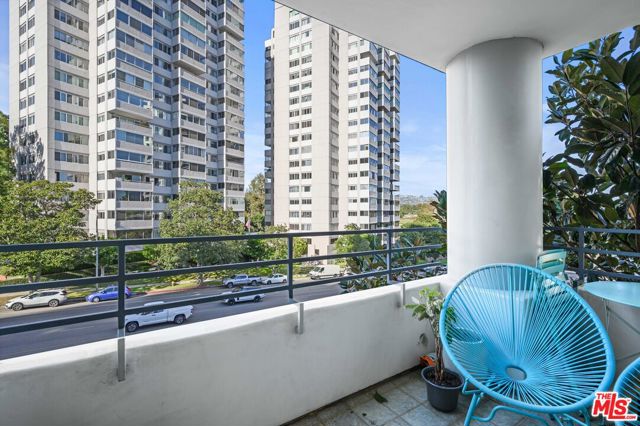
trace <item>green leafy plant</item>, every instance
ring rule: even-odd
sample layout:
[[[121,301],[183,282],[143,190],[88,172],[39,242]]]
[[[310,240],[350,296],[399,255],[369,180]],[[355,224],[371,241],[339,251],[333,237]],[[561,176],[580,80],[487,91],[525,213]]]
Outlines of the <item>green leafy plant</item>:
[[[440,338],[440,325],[439,323],[444,301],[442,293],[436,290],[428,288],[424,288],[419,293],[417,298],[415,297],[412,298],[413,303],[405,306],[408,309],[412,310],[412,315],[420,321],[427,320],[431,326],[434,336],[434,342],[436,358],[434,372],[436,382],[443,383],[445,370],[444,369],[443,351],[442,342]],[[421,339],[426,338],[423,332]]]
[[[15,181],[9,184],[5,195],[0,196],[0,244],[18,244],[59,242],[84,240],[88,238],[85,228],[85,216],[98,202],[93,194],[83,189],[74,190],[72,184],[60,182],[53,183],[45,180],[39,180],[31,182]],[[64,249],[62,250],[42,250],[3,254],[0,258],[0,270],[7,275],[25,275],[30,283],[39,281],[43,273],[59,272],[72,268],[82,261],[82,249]]]
[[[245,215],[249,231],[259,232],[265,229],[265,177],[263,173],[260,173],[253,178],[250,183],[245,194]]]
[[[586,226],[610,228],[640,229],[640,26],[636,26],[632,37],[625,43],[620,33],[615,33],[589,43],[586,47],[566,51],[554,58],[555,67],[547,72],[556,78],[549,88],[550,95],[547,99],[549,114],[546,122],[558,126],[557,136],[565,147],[564,152],[546,159],[543,168],[544,200],[544,221],[546,226]],[[593,248],[636,252],[640,250],[640,236],[617,234],[587,234],[586,245]],[[639,273],[638,264],[631,259],[593,254],[587,254],[587,261],[601,269],[630,273]],[[546,234],[545,243],[557,242],[566,245],[576,245],[576,233],[555,231]]]
[[[219,192],[212,190],[205,183],[181,182],[179,198],[169,201],[164,217],[160,220],[160,237],[178,237],[212,235],[234,235],[241,234],[243,230],[243,224],[236,217],[233,211],[225,209],[222,205],[222,196]],[[225,241],[223,242],[204,242],[169,244],[163,244],[158,246],[158,264],[164,269],[168,269],[231,263],[239,261],[243,248],[243,242],[235,241]],[[205,273],[197,273],[198,285],[204,285]]]

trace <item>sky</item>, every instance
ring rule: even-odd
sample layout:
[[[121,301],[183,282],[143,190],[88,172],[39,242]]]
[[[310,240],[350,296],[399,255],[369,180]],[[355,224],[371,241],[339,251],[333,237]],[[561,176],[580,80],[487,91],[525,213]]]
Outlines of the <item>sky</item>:
[[[8,114],[8,106],[9,102],[8,98],[9,86],[8,88],[9,74],[9,31],[5,30],[9,28],[9,2],[13,0],[0,0],[0,28],[6,28],[0,32],[0,81],[2,85],[0,88],[0,111]]]
[[[445,74],[402,56],[400,67],[401,71],[400,98],[400,167],[401,173],[400,194],[431,196],[435,190],[446,189],[446,113]],[[273,22],[274,3],[270,0],[245,0],[245,184],[264,169],[264,41],[269,37]],[[8,112],[8,55],[9,31],[0,31],[0,54],[0,81],[5,86],[0,88],[0,111]],[[563,147],[554,134],[558,127],[543,124],[543,150],[547,156],[560,152]],[[9,0],[0,0],[0,28],[8,28],[8,10]],[[548,93],[547,88],[552,81],[552,76],[543,73],[543,92],[540,97],[543,107],[543,120],[547,113],[545,98]],[[543,61],[541,73],[553,67],[552,57]],[[623,33],[630,34],[630,28]]]

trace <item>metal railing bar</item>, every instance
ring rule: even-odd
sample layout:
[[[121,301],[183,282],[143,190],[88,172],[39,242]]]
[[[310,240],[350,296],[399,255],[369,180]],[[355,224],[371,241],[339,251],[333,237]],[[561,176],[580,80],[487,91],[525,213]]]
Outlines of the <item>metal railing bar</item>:
[[[300,283],[295,285],[294,288],[305,288],[320,285],[330,284],[340,282],[385,275],[389,272],[385,269],[352,275],[345,275],[336,277],[314,280],[310,282]]]
[[[431,244],[429,245],[416,246],[398,247],[394,248],[392,247],[390,251],[393,253],[404,252],[408,251],[410,252],[415,251],[426,250],[426,251],[430,250],[439,249],[443,247],[443,244]]]
[[[588,254],[596,254],[609,255],[627,257],[640,257],[640,252],[619,251],[613,250],[596,249],[592,249],[584,248],[583,251]]]
[[[398,267],[392,269],[392,272],[402,272],[411,270],[420,269],[433,266],[443,266],[443,264],[438,262],[428,262],[430,263],[425,263],[421,264]]]
[[[261,234],[224,235],[208,236],[197,236],[162,238],[107,240],[79,241],[6,245],[0,245],[0,253],[9,253],[25,251],[48,250],[79,248],[89,248],[115,246],[133,246],[163,244],[214,242],[236,241],[262,239],[306,238],[317,236],[328,236],[382,234],[390,231],[395,234],[400,233],[425,232],[445,232],[440,228],[432,227],[430,228],[404,228],[365,230],[324,231],[310,232],[296,232]]]
[[[605,228],[583,227],[584,228],[576,227],[558,227],[553,226],[549,227],[545,227],[544,230],[559,231],[564,231],[577,232],[581,229],[586,232],[601,233],[624,234],[640,234],[640,230],[636,229]]]
[[[230,264],[214,265],[176,269],[153,271],[143,272],[127,273],[126,276],[127,281],[133,280],[181,275],[195,274],[219,271],[222,270],[229,270],[248,269],[258,267],[263,267],[284,265],[290,262],[286,259],[282,259],[280,260],[256,261]]]
[[[118,316],[118,311],[109,311],[100,313],[83,315],[51,320],[42,321],[4,327],[0,328],[0,336],[5,335],[50,328],[59,326],[76,324],[105,319],[114,318]]]
[[[441,248],[444,244],[434,244],[430,245],[391,248],[390,250],[385,248],[356,252],[344,253],[327,255],[313,256],[307,256],[290,259],[294,263],[300,263],[313,261],[337,259],[350,257],[372,256],[385,254],[388,252],[395,253],[437,249]]]
[[[621,251],[613,250],[599,249],[595,249],[583,248],[583,252],[587,254],[596,254],[616,256],[631,257],[640,257],[640,252]],[[579,247],[573,247],[555,244],[551,244],[546,247],[557,249],[562,249],[570,251],[579,251]]]
[[[293,288],[302,288],[311,287],[317,285],[331,284],[332,283],[347,281],[386,275],[390,273],[394,273],[417,269],[432,266],[443,265],[440,263],[423,263],[425,264],[412,265],[392,268],[391,270],[383,269],[378,271],[374,271],[350,275],[346,275],[318,280],[314,280],[310,282],[295,284]]]
[[[0,294],[6,293],[26,291],[31,291],[41,289],[48,289],[62,287],[93,285],[103,283],[113,283],[117,281],[117,275],[108,275],[108,276],[77,278],[60,280],[44,281],[33,283],[15,284],[3,286],[0,286]]]
[[[242,296],[249,296],[268,293],[274,293],[288,290],[288,285],[280,285],[276,287],[266,288],[256,288],[255,290],[234,292],[230,294],[220,294],[209,296],[205,296],[194,298],[189,298],[171,302],[166,302],[161,304],[148,306],[143,306],[127,308],[124,311],[125,315],[154,311],[160,309],[167,309],[186,306],[184,305],[194,305],[219,301],[225,300],[239,295]]]
[[[559,244],[548,244],[550,245],[546,245],[545,248],[556,249],[562,249],[575,252],[579,251],[579,248],[577,247],[566,246]]]
[[[589,269],[585,269],[584,272],[585,275],[590,277],[595,276],[602,276],[612,278],[618,278],[627,280],[640,281],[640,276],[632,274],[623,273],[617,272],[611,272],[599,270]]]
[[[309,256],[300,257],[290,259],[294,263],[298,263],[311,262],[315,261],[337,259],[351,257],[369,256],[373,256],[386,253],[387,249],[374,249],[376,250],[371,250],[356,252],[336,254],[327,255]]]
[[[118,271],[117,275],[99,276],[47,281],[32,283],[0,286],[0,294],[48,288],[85,286],[116,282],[118,286],[118,310],[17,325],[0,328],[0,335],[11,334],[110,318],[117,318],[118,336],[123,337],[126,315],[156,310],[161,306],[163,310],[189,304],[193,305],[225,300],[234,295],[250,296],[261,294],[288,291],[290,300],[293,298],[294,289],[392,274],[408,270],[413,270],[441,264],[437,262],[391,268],[389,261],[385,269],[295,284],[293,278],[293,264],[312,261],[375,255],[437,249],[441,248],[443,244],[434,244],[410,247],[387,247],[377,250],[320,256],[293,258],[293,238],[334,235],[351,235],[386,234],[388,242],[396,233],[427,232],[445,232],[440,228],[401,228],[397,229],[354,230],[327,232],[306,232],[220,236],[186,237],[143,239],[85,241],[10,245],[0,246],[0,253],[12,253],[24,251],[106,247],[118,247]],[[266,288],[259,288],[232,293],[184,299],[159,305],[144,306],[127,308],[125,304],[124,289],[128,282],[141,279],[156,278],[178,275],[203,273],[224,270],[236,270],[281,265],[287,265],[288,284]],[[286,259],[253,261],[237,263],[145,272],[126,272],[126,246],[160,244],[214,242],[262,239],[286,239],[289,247]]]

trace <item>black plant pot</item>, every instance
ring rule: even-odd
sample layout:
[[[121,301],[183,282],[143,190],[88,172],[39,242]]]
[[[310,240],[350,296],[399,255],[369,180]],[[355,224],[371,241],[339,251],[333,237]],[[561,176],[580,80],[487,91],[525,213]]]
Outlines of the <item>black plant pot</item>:
[[[451,370],[445,369],[445,377],[451,379],[450,382],[458,382],[456,386],[435,383],[432,378],[434,367],[425,367],[421,373],[422,377],[426,384],[428,399],[432,407],[442,412],[450,412],[456,409],[458,402],[458,397],[463,384],[460,376]]]

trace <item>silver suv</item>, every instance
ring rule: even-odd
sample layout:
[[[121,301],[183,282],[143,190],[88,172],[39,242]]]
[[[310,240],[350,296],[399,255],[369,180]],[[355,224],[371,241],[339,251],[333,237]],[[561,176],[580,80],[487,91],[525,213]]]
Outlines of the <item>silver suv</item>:
[[[15,311],[19,311],[27,307],[47,306],[52,307],[56,307],[66,302],[67,300],[67,292],[63,289],[47,289],[33,292],[27,295],[18,297],[11,299],[5,304],[6,308]]]

